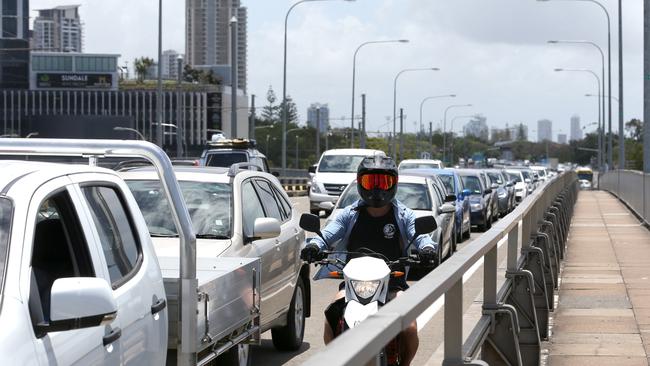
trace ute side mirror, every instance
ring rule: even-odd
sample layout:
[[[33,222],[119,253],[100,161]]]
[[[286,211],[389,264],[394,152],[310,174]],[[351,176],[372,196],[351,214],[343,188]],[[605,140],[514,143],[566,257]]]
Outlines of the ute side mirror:
[[[428,233],[432,232],[437,229],[437,224],[435,218],[432,216],[423,216],[415,219],[415,235],[417,236]]]
[[[308,173],[312,173],[312,174],[316,173],[316,165],[313,165],[308,168]]]
[[[457,200],[457,196],[454,194],[450,194],[445,197],[445,202],[455,202]]]
[[[486,189],[484,192],[484,194],[490,194],[492,193],[492,189]]]
[[[50,299],[50,322],[42,321],[36,325],[37,336],[42,336],[50,332],[55,332],[86,328],[109,324],[117,317],[117,306],[111,286],[103,278],[85,277],[73,277],[71,278],[60,278],[54,281],[51,290]]]

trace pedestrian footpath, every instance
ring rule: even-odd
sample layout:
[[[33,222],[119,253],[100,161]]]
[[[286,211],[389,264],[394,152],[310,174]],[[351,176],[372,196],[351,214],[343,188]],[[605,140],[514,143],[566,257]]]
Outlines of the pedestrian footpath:
[[[604,191],[581,191],[577,202],[567,244],[567,255],[561,278],[558,306],[554,313],[553,326],[547,348],[546,364],[550,366],[608,365],[621,366],[650,365],[648,354],[650,350],[650,231],[640,225],[638,219],[615,197]]]

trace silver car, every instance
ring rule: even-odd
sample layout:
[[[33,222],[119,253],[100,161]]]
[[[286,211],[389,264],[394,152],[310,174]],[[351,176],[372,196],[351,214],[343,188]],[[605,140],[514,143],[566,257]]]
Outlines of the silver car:
[[[310,302],[309,267],[300,260],[300,250],[305,238],[304,232],[299,226],[300,215],[292,206],[288,197],[276,177],[268,173],[239,169],[234,165],[230,169],[206,167],[173,167],[192,220],[197,239],[197,259],[216,256],[235,257],[260,257],[262,269],[261,278],[261,331],[272,330],[273,343],[279,350],[297,350],[302,343],[304,333],[305,317],[309,316]],[[168,252],[178,251],[178,237],[156,172],[150,168],[137,168],[120,173],[133,193],[148,226],[156,252],[160,256]],[[276,236],[258,236],[258,232],[276,232]]]
[[[439,244],[437,256],[438,264],[444,259],[449,258],[453,253],[455,241],[455,235],[453,235],[453,231],[455,220],[455,207],[452,203],[456,200],[455,196],[450,196],[444,197],[442,192],[437,190],[432,179],[419,176],[400,175],[396,195],[396,199],[409,208],[414,211],[417,217],[432,215],[436,218],[437,228],[431,235],[434,241]],[[357,184],[355,180],[347,186],[338,201],[331,216],[336,218],[336,214],[341,210],[360,199],[360,196],[357,190]]]

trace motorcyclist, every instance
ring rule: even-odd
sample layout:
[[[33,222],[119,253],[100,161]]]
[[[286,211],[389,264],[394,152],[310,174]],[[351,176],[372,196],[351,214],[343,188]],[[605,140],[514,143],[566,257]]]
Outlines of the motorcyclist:
[[[342,210],[321,232],[326,242],[330,244],[338,242],[336,251],[359,251],[362,247],[381,254],[391,260],[408,255],[406,247],[415,234],[415,215],[411,210],[395,199],[398,179],[398,172],[395,163],[390,157],[376,155],[362,159],[357,171],[357,188],[361,199]],[[401,365],[410,365],[418,347],[417,323],[413,322],[408,328],[401,333],[402,344]],[[324,339],[325,345],[335,338],[334,308],[344,303],[345,291],[341,285],[332,303],[325,311]],[[323,250],[328,249],[326,243],[319,237],[314,237],[301,252],[301,259],[311,262],[324,258]],[[437,247],[428,235],[421,235],[412,242],[419,252],[420,260],[426,262],[433,262]],[[403,277],[389,280],[390,298],[399,295],[409,287]],[[324,265],[316,278],[326,277],[328,270]]]

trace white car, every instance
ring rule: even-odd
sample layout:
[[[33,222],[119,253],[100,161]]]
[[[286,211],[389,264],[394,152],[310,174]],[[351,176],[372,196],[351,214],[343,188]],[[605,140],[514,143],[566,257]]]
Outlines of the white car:
[[[187,206],[197,238],[197,258],[232,257],[261,257],[261,332],[271,329],[274,346],[281,350],[295,350],[301,346],[304,333],[305,317],[310,315],[310,291],[309,268],[300,258],[300,250],[305,238],[304,232],[299,226],[300,215],[293,207],[277,178],[268,173],[249,170],[237,170],[248,167],[235,164],[230,168],[174,166],[174,170]],[[168,214],[168,206],[155,171],[148,167],[129,170],[120,173],[133,193],[148,226],[156,253],[160,258],[178,250],[178,239],[173,222]],[[268,239],[255,237],[254,228],[260,218],[274,219],[268,225],[279,222],[279,235]]]
[[[529,168],[532,170],[536,173],[537,173],[540,181],[544,182],[549,181],[550,177],[546,168],[547,167],[541,166],[530,166]]]
[[[518,204],[527,196],[529,191],[528,188],[528,183],[521,170],[517,169],[512,170],[506,170],[506,174],[508,175],[509,179],[513,180],[515,184],[515,199]]]
[[[444,167],[443,163],[439,160],[427,159],[406,159],[402,160],[398,166],[398,170],[400,171],[408,169],[443,169]]]
[[[586,190],[590,190],[592,187],[592,185],[590,181],[589,180],[581,179],[579,180],[580,188],[581,189]]]
[[[355,179],[358,167],[361,162],[365,157],[379,155],[384,156],[386,155],[383,151],[368,149],[332,149],[324,152],[320,158],[319,163],[314,167],[310,167],[309,172],[313,175],[311,180],[309,192],[310,212],[317,215],[323,210],[322,203],[327,202],[336,203],[339,197],[348,184]],[[331,210],[325,209],[326,216],[330,214]]]

